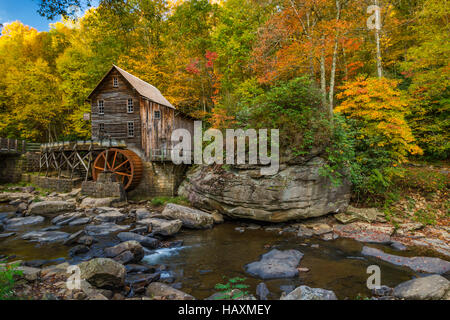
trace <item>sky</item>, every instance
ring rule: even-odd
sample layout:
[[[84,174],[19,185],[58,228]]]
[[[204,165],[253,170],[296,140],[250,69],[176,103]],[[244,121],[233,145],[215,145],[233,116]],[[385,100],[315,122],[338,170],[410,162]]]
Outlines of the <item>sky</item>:
[[[56,18],[53,21],[39,15],[37,11],[39,7],[39,0],[0,0],[0,23],[4,25],[11,22],[19,20],[24,24],[34,28],[40,31],[47,31],[50,29],[49,24],[54,23],[61,20],[61,18]]]

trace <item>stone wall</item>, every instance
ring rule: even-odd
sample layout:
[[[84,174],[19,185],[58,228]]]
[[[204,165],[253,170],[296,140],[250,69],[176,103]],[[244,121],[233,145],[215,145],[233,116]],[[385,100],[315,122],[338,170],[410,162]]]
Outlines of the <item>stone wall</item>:
[[[99,174],[97,181],[86,181],[82,183],[82,194],[90,197],[97,198],[112,198],[110,197],[118,198],[121,200],[126,200],[126,195],[122,184],[114,180],[114,176],[112,174],[103,172]]]
[[[82,180],[78,178],[76,179],[68,179],[53,177],[47,177],[28,174],[23,174],[22,181],[26,182],[31,183],[41,188],[61,193],[66,193],[70,191],[75,188],[79,188]]]
[[[177,195],[177,189],[185,177],[187,169],[187,165],[175,165],[170,162],[143,162],[144,168],[143,176],[141,182],[137,188],[129,192],[127,195],[131,197],[136,196],[150,197],[163,196],[173,196]]]
[[[21,155],[0,154],[0,183],[13,183],[20,182],[22,178],[22,172],[24,163],[24,159]]]

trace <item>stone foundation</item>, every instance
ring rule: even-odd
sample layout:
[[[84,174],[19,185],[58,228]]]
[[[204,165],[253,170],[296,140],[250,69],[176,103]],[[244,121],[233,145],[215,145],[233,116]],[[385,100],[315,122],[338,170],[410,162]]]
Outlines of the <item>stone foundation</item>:
[[[21,181],[24,162],[24,158],[22,156],[18,155],[2,154],[4,155],[0,155],[0,183],[16,183]]]
[[[41,188],[61,193],[66,193],[71,191],[71,190],[80,186],[82,180],[78,178],[76,179],[68,179],[52,177],[46,177],[28,174],[23,174],[22,181],[26,182],[31,183]]]
[[[121,183],[115,181],[114,174],[103,172],[99,174],[97,181],[86,181],[82,183],[82,188],[81,193],[90,197],[97,198],[119,198],[121,201],[126,199],[126,194],[123,187]]]
[[[129,192],[128,196],[132,197],[135,196],[154,197],[159,196],[177,196],[177,190],[184,178],[188,167],[185,165],[175,165],[170,162],[143,162],[144,168],[143,176],[141,182],[137,188]]]

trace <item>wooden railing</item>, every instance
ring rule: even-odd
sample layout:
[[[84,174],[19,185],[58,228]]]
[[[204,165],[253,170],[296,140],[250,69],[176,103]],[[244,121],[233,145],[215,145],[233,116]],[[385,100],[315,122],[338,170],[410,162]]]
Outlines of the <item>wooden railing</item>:
[[[14,139],[0,138],[0,152],[3,153],[12,153],[21,154],[26,152],[27,150],[27,145],[26,141]]]

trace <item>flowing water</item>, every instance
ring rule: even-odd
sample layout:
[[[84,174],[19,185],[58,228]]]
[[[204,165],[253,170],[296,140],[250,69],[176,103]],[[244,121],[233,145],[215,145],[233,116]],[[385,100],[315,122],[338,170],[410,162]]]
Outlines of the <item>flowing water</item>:
[[[152,265],[165,265],[165,271],[161,276],[171,278],[184,291],[193,295],[198,299],[204,299],[216,292],[214,288],[217,283],[226,283],[228,279],[237,276],[246,278],[244,283],[249,285],[248,292],[254,294],[256,287],[262,280],[251,277],[245,273],[244,266],[248,263],[259,260],[260,255],[274,248],[281,249],[296,249],[304,254],[299,266],[308,268],[310,272],[303,272],[294,279],[264,280],[272,294],[269,298],[278,298],[284,290],[304,284],[311,287],[333,290],[340,299],[370,296],[370,292],[365,285],[369,275],[366,271],[368,266],[375,264],[381,267],[381,281],[383,285],[394,286],[417,275],[408,268],[398,267],[373,258],[361,256],[361,250],[364,244],[350,239],[341,238],[331,241],[324,241],[317,239],[298,238],[294,233],[285,233],[281,235],[274,231],[245,229],[244,233],[236,230],[240,223],[228,222],[207,230],[183,230],[170,240],[184,240],[181,247],[161,249],[147,252],[143,262]],[[41,259],[52,260],[56,263],[65,260],[71,261],[68,254],[69,248],[59,244],[38,244],[18,239],[27,230],[37,230],[50,225],[48,224],[28,227],[19,231],[16,236],[0,240],[0,255],[16,255],[15,259],[28,260]],[[102,248],[118,244],[118,238],[104,238],[92,248],[91,252],[77,259],[91,257],[93,252],[101,255]],[[422,254],[415,249],[405,252],[395,251],[388,246],[370,245],[382,249],[386,252],[401,255],[416,256]],[[60,228],[59,231],[74,232],[80,228]]]

